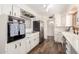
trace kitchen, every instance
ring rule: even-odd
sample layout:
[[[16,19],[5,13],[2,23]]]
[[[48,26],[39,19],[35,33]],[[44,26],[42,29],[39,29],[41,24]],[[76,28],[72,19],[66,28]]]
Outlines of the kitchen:
[[[79,49],[78,44],[79,46],[78,33],[79,33],[78,30],[78,21],[79,5],[69,4],[1,4],[0,7],[0,29],[1,27],[0,32],[0,54],[77,54],[79,53]]]

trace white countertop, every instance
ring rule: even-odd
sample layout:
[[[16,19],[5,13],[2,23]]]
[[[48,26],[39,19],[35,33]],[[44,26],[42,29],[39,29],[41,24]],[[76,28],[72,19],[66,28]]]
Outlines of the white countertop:
[[[30,33],[26,33],[26,37],[28,37],[39,34],[39,32],[34,32]]]
[[[62,32],[62,33],[64,36],[70,43],[77,53],[79,53],[79,35],[77,35],[71,32]]]

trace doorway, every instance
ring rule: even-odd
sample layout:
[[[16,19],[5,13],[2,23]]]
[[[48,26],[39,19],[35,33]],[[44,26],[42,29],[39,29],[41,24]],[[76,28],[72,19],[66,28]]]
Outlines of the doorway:
[[[48,20],[47,25],[47,33],[48,39],[54,39],[54,21],[52,20]]]

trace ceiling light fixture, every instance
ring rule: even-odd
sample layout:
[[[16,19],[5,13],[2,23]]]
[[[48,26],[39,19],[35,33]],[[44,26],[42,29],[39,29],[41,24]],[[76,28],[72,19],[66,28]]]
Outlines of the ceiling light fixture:
[[[55,5],[51,4],[45,4],[44,3],[43,8],[46,9],[47,13],[49,10],[49,9],[53,7]]]
[[[53,4],[48,4],[47,8],[46,9],[47,13],[48,12],[50,8],[54,6]]]
[[[47,6],[47,4],[44,4],[43,7],[46,8]]]
[[[54,22],[52,21],[50,21],[50,24],[54,24]]]

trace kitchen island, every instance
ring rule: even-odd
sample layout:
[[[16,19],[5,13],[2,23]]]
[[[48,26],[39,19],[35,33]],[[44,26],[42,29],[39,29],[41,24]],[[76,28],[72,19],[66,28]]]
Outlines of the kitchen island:
[[[76,54],[77,53],[78,55],[79,51],[79,36],[71,32],[62,32],[63,35],[66,41],[66,53],[69,54]]]

